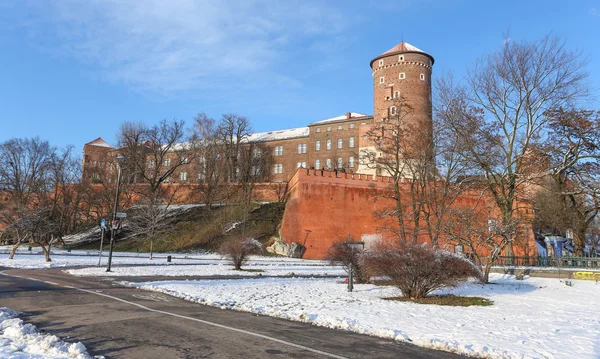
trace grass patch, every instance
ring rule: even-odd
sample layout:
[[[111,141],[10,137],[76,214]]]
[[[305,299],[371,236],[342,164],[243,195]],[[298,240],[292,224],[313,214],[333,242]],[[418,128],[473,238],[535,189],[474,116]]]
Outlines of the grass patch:
[[[242,221],[244,217],[240,205],[231,205],[214,208],[210,211],[204,207],[195,208],[179,216],[171,226],[154,240],[153,247],[154,252],[183,252],[200,250],[209,251],[216,251],[227,237],[239,235],[244,231],[246,235],[254,237],[265,245],[267,240],[277,233],[278,226],[282,220],[285,203],[271,203],[263,205],[256,205],[246,218],[246,226],[239,225],[232,229],[230,228],[232,223]],[[149,253],[150,242],[144,236],[140,235],[123,240],[117,240],[114,245],[114,251]],[[98,250],[99,246],[99,235],[97,241],[72,246],[71,249]],[[118,238],[130,237],[132,233],[126,232],[118,233]],[[105,237],[104,248],[108,249],[109,239]]]
[[[417,299],[412,299],[404,297],[392,297],[384,298],[385,300],[389,300],[406,302],[410,302],[422,304],[429,304],[447,306],[459,306],[463,307],[476,306],[489,306],[493,305],[493,301],[484,298],[478,297],[457,296],[451,295],[445,295],[443,296],[431,296],[423,298]]]
[[[259,269],[240,269],[240,271],[247,272],[254,272],[259,273],[263,273],[266,271]]]

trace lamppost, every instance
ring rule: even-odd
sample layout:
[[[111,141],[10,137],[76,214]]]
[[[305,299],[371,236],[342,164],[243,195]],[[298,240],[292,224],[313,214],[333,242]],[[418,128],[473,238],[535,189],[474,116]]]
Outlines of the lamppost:
[[[122,170],[121,165],[128,159],[124,156],[120,155],[116,157],[117,163],[118,174],[117,175],[117,185],[115,198],[113,215],[112,219],[111,228],[111,236],[109,249],[108,266],[105,272],[110,272],[111,268],[113,249],[114,242],[116,233],[117,219],[118,203],[120,187]]]
[[[362,251],[364,248],[364,242],[351,242],[351,238],[349,235],[349,240],[347,243],[352,252],[358,251]],[[353,279],[354,266],[352,262],[349,267],[348,292],[352,292],[353,290]]]

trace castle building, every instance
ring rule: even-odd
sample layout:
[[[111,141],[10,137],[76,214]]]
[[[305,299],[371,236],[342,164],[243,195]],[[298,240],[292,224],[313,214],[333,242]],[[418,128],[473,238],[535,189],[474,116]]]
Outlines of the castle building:
[[[365,151],[377,152],[377,148],[366,134],[378,123],[396,115],[398,110],[398,102],[401,100],[410,106],[411,110],[405,121],[425,134],[431,134],[432,120],[431,75],[434,60],[432,56],[406,42],[402,42],[373,59],[370,64],[373,78],[374,96],[373,116],[354,112],[310,123],[306,127],[257,133],[250,135],[247,141],[264,143],[273,153],[272,180],[278,182],[288,181],[299,168],[308,168],[334,170],[355,173],[375,174],[380,175],[384,174],[360,160]],[[83,165],[85,178],[97,178],[99,171],[109,170],[109,157],[111,151],[118,151],[110,146],[103,139],[99,138],[84,145]],[[178,177],[181,182],[197,183],[197,179],[202,177],[202,173],[197,173],[200,166],[191,165],[182,167]]]
[[[434,58],[429,54],[407,43],[403,42],[373,59],[370,63],[373,79],[373,115],[352,112],[310,123],[305,127],[251,134],[245,141],[264,144],[272,154],[271,181],[280,183],[262,183],[265,195],[260,200],[269,201],[280,197],[279,188],[285,186],[286,204],[279,237],[287,243],[299,243],[307,250],[302,258],[324,259],[332,243],[348,239],[359,240],[367,247],[383,240],[393,240],[396,236],[393,231],[385,231],[380,228],[393,228],[398,224],[390,218],[379,218],[370,214],[394,208],[395,204],[389,197],[373,194],[386,192],[395,179],[378,166],[377,158],[385,158],[383,147],[377,137],[378,131],[385,130],[388,124],[398,124],[393,131],[385,133],[394,140],[402,138],[400,162],[411,163],[420,158],[432,142],[432,96],[431,77]],[[110,175],[104,177],[108,182],[113,181],[111,159],[120,150],[111,147],[99,137],[84,146],[84,177],[101,180],[100,174],[104,171]],[[493,201],[477,189],[464,192],[452,205],[476,208],[489,218],[496,217]],[[177,183],[202,184],[202,167],[198,161],[180,166],[179,173],[172,174]],[[522,242],[515,245],[517,255],[536,255],[535,241],[528,225],[524,225]],[[439,246],[451,251],[455,243],[440,237]],[[407,202],[410,189],[407,181],[401,181],[400,186],[406,190]],[[195,200],[186,193],[181,202],[188,203]],[[398,136],[395,132],[398,127],[408,129]],[[365,157],[376,159],[375,164],[363,161]],[[149,158],[148,167],[156,165]],[[398,115],[407,108],[406,114]],[[398,153],[393,149],[392,156]]]

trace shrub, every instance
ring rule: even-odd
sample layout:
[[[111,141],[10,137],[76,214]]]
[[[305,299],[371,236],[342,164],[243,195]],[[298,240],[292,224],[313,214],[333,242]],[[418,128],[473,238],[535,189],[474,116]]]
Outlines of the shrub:
[[[255,254],[260,252],[262,248],[261,244],[256,240],[252,238],[231,238],[222,244],[219,249],[219,253],[232,261],[235,270],[241,270],[242,265],[246,263],[247,257],[251,254]]]
[[[337,242],[332,244],[329,249],[326,259],[333,265],[342,264],[348,273],[351,267],[354,273],[354,278],[357,283],[365,283],[368,281],[368,277],[364,271],[360,259],[362,251],[358,250],[350,245],[351,242]]]
[[[402,291],[403,296],[412,299],[423,298],[440,288],[456,286],[472,277],[481,279],[482,275],[480,270],[471,262],[465,258],[450,252],[410,243],[402,243],[397,245],[381,244],[375,248],[364,253],[361,259],[362,264],[368,275],[373,276],[384,276],[389,277],[392,283]]]

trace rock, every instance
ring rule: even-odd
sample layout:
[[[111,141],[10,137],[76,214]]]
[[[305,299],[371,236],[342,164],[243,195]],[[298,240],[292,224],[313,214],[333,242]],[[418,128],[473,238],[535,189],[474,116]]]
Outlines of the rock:
[[[303,255],[307,249],[302,245],[298,243],[294,242],[289,245],[288,246],[287,256],[293,258],[302,258]]]
[[[285,256],[293,258],[302,258],[303,254],[305,253],[306,249],[303,245],[294,242],[288,245],[282,238],[275,238],[274,243],[270,246],[266,248],[269,253]]]

